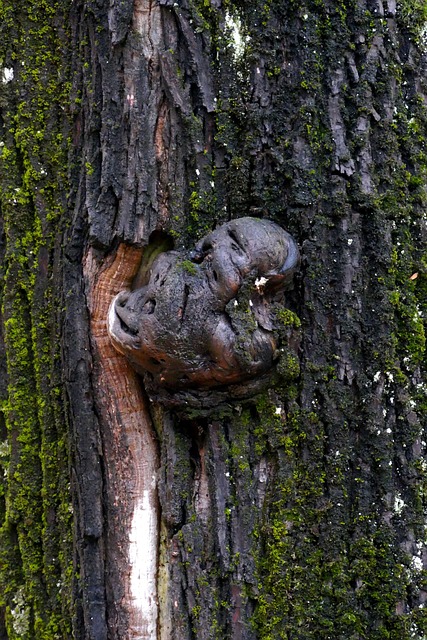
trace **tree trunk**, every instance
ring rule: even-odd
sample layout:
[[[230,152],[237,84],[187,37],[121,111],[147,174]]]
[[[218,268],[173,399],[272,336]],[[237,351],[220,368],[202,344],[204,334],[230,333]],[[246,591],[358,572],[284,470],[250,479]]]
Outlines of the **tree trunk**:
[[[306,0],[250,1],[226,0],[73,0],[69,2],[29,0],[21,5],[5,0],[0,5],[2,81],[0,88],[0,438],[0,462],[5,472],[0,485],[0,639],[153,640],[397,639],[424,638],[427,634],[426,461],[426,407],[425,325],[427,312],[426,105],[425,9],[423,2]],[[280,314],[286,329],[299,338],[299,352],[291,352],[279,382],[247,401],[230,400],[209,411],[154,402],[137,373],[110,345],[105,322],[112,297],[139,279],[154,252],[188,246],[225,221],[250,215],[275,221],[297,238],[302,264]]]

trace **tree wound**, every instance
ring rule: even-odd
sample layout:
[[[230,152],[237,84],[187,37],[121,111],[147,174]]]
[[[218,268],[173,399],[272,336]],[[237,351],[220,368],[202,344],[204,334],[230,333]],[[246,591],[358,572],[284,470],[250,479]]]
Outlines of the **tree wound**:
[[[271,221],[245,217],[224,224],[198,242],[193,250],[171,250],[162,253],[155,258],[145,284],[134,289],[120,292],[111,303],[107,322],[109,335],[115,348],[126,357],[138,372],[148,377],[150,390],[164,391],[164,397],[183,392],[206,394],[211,390],[239,388],[238,396],[253,395],[274,367],[280,345],[275,310],[292,280],[293,274],[299,263],[299,252],[293,237]]]

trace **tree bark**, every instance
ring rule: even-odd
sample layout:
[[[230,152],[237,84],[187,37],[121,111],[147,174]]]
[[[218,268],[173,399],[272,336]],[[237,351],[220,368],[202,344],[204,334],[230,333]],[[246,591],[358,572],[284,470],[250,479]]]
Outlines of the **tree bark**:
[[[0,147],[0,462],[6,471],[0,487],[0,638],[101,640],[316,639],[422,639],[426,634],[426,397],[425,328],[427,308],[426,217],[426,68],[423,3],[372,2],[195,0],[74,0],[70,3],[29,0],[22,7],[6,0],[0,4],[1,34]],[[222,222],[249,215],[274,220],[298,239],[302,264],[283,309],[284,329],[300,336],[299,352],[290,354],[280,382],[248,402],[229,401],[211,412],[165,407],[150,399],[141,379],[110,345],[105,322],[111,299],[141,277],[152,251],[190,246]]]

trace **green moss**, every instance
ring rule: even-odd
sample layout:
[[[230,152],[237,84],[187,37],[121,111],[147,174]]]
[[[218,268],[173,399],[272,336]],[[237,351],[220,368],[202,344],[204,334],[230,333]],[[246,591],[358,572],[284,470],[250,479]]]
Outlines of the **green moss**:
[[[189,260],[183,260],[183,261],[179,263],[178,267],[182,269],[191,275],[196,275],[197,273],[197,265]]]
[[[419,40],[421,37],[427,21],[427,6],[425,0],[402,0],[399,4],[399,9],[397,13],[398,19],[404,26],[407,29]]]
[[[329,481],[323,464],[322,425],[316,415],[298,411],[289,413],[281,422],[282,437],[271,442],[275,448],[282,447],[280,474],[270,488],[268,507],[254,533],[255,545],[258,549],[258,604],[253,617],[253,625],[258,636],[268,640],[296,638],[307,640],[333,637],[342,640],[350,638],[410,638],[410,628],[425,631],[425,624],[417,611],[405,618],[395,613],[397,603],[404,599],[412,578],[402,554],[396,547],[393,533],[387,525],[374,525],[376,513],[358,514],[356,509],[352,517],[338,504],[327,498]],[[266,397],[258,405],[263,427],[271,434],[273,421],[279,422],[272,403]],[[345,474],[339,482],[345,483]]]
[[[62,106],[66,101],[69,87],[64,78],[64,51],[55,24],[67,22],[62,12],[67,5],[39,0],[31,0],[20,7],[6,1],[0,4],[1,39],[0,58],[15,65],[15,80],[1,90],[7,92],[8,111],[2,114],[5,118],[0,159],[0,203],[7,241],[2,305],[8,376],[8,396],[2,407],[8,433],[8,474],[5,488],[6,512],[0,523],[0,553],[5,561],[0,563],[0,598],[6,609],[6,621],[9,639],[49,640],[71,637],[71,519],[68,479],[62,471],[68,469],[67,435],[62,406],[59,346],[51,337],[58,334],[57,311],[60,306],[52,288],[53,265],[50,258],[53,254],[65,197],[67,161],[67,151],[62,126]]]
[[[275,310],[276,322],[286,329],[299,329],[301,326],[301,322],[297,315],[289,309],[285,307],[282,307]]]
[[[300,371],[300,365],[298,357],[289,349],[285,348],[281,348],[280,358],[277,367],[277,371],[282,380],[293,380],[299,377]]]

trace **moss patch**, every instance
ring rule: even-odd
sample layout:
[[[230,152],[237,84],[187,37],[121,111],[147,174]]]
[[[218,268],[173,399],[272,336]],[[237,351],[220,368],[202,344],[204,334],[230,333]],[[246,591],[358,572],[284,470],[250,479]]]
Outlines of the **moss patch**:
[[[8,434],[7,479],[4,488],[6,509],[0,524],[0,547],[3,560],[0,573],[0,603],[5,607],[8,638],[50,640],[71,637],[71,518],[68,473],[68,441],[64,414],[58,338],[61,302],[57,290],[58,251],[66,189],[67,152],[62,108],[68,98],[68,87],[65,77],[63,44],[58,25],[64,23],[66,5],[33,0],[18,8],[8,1],[0,3],[1,43],[0,60],[13,71],[13,78],[0,87],[0,104],[2,119],[0,158],[0,203],[6,241],[3,281],[2,314],[8,381],[7,394],[1,407]]]

